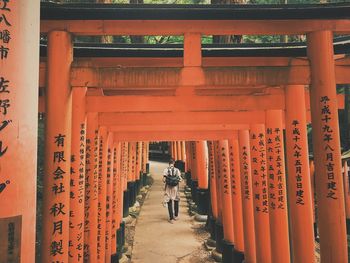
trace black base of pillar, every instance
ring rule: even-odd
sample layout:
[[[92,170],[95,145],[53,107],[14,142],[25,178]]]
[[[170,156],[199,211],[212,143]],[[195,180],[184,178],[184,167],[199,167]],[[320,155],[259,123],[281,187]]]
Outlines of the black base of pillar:
[[[213,217],[211,217],[207,220],[209,220],[209,224],[208,227],[210,235],[210,237],[212,240],[216,240],[216,233],[215,229],[216,219]]]
[[[113,255],[111,255],[111,263],[119,263],[119,256],[117,253]]]
[[[188,187],[191,187],[192,183],[191,177],[191,173],[190,172],[186,172],[185,174],[186,184]]]
[[[136,200],[137,193],[136,188],[136,183],[134,182],[128,182],[127,185],[130,192],[129,201],[129,207],[131,207],[135,204]]]
[[[147,173],[143,173],[142,176],[142,186],[146,186],[147,184]]]
[[[314,239],[317,240],[318,238],[318,230],[317,223],[315,223],[313,224],[314,228]]]
[[[135,184],[136,188],[136,196],[139,195],[141,188],[141,181],[140,180],[136,180]]]
[[[121,230],[122,230],[120,226],[116,232],[117,248],[117,254],[118,254],[122,253],[122,234]]]
[[[150,164],[148,163],[146,163],[146,174],[149,174],[150,170]]]
[[[242,263],[244,260],[244,254],[241,252],[234,249],[233,250],[233,259],[232,263]]]
[[[124,190],[123,197],[123,217],[127,217],[129,214],[129,207],[130,199],[129,201],[130,196],[130,192],[128,188],[125,192]]]
[[[125,223],[123,220],[120,224],[120,247],[121,251],[120,255],[122,254],[122,250],[125,245]]]
[[[174,166],[180,170],[181,172],[185,172],[185,162],[180,160],[179,160],[175,161],[175,162]]]
[[[209,193],[208,189],[203,189],[197,188],[196,195],[197,213],[201,215],[206,215],[208,214],[209,202]]]
[[[196,192],[197,194],[198,182],[199,181],[196,181],[192,180],[191,189],[192,200],[196,203],[198,203],[196,199],[197,197]]]
[[[223,227],[222,223],[216,222],[215,225],[216,247],[217,252],[222,253],[223,253],[223,237],[224,239]]]
[[[222,262],[225,263],[232,263],[233,261],[233,257],[234,245],[231,243],[225,240],[223,240],[222,243]]]

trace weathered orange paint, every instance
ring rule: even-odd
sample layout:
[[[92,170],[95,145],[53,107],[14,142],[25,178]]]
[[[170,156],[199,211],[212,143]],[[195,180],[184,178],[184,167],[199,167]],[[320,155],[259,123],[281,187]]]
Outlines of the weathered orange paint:
[[[70,226],[69,231],[69,239],[70,237],[69,246],[69,262],[83,262],[84,244],[84,212],[85,190],[85,185],[86,141],[86,126],[87,122],[85,110],[85,100],[86,88],[72,88],[72,111],[71,160],[70,187],[70,218],[69,222]]]
[[[10,48],[6,58],[0,59],[1,105],[1,119],[2,127],[1,131],[0,184],[0,229],[0,262],[35,263],[36,209],[37,156],[38,112],[38,94],[37,90],[39,61],[39,47],[40,1],[1,1],[0,8],[5,4],[12,12],[1,9],[1,18],[5,17],[12,26],[8,26],[2,20],[1,27],[1,32],[10,31],[10,40],[5,44],[5,37],[0,41],[5,50]],[[68,88],[63,84],[63,95],[64,97]],[[44,241],[48,243],[46,247],[49,251],[49,237]],[[46,173],[45,177],[52,177],[51,174]],[[54,142],[51,136],[50,145]],[[60,122],[64,127],[66,122]],[[47,237],[52,234],[47,232]],[[19,239],[17,243],[16,239],[17,235]],[[64,75],[66,73],[63,66]],[[8,103],[8,107],[3,106]],[[48,188],[48,193],[52,190]],[[49,210],[47,205],[45,208]]]
[[[283,262],[290,263],[290,246],[289,242],[288,219],[286,192],[286,180],[285,176],[284,153],[283,131],[282,122],[282,111],[278,110],[266,111],[266,135],[267,167],[267,171],[269,187],[269,202],[271,249],[271,263]]]
[[[333,44],[333,33],[330,31],[317,31],[307,35],[308,56],[310,60],[311,76],[311,81],[310,94],[313,134],[313,140],[316,181],[316,193],[318,205],[318,221],[320,240],[320,253],[323,262],[338,262],[340,263],[348,261],[347,250],[347,238],[346,234],[344,196],[341,168],[340,135],[339,137],[338,116],[336,94],[336,88]]]
[[[263,263],[267,263],[271,262],[270,226],[269,221],[269,212],[268,189],[267,167],[266,162],[266,145],[265,124],[255,124],[251,125],[250,136],[251,167],[252,181],[252,189],[254,217],[256,248],[256,262]]]
[[[99,163],[99,142],[100,138],[98,126],[98,113],[87,113],[87,129],[86,152],[85,195],[85,210],[84,233],[84,262],[92,263],[97,261],[97,238],[98,212],[98,175],[99,171],[98,167]]]
[[[69,195],[70,183],[70,178],[69,174],[70,170],[71,142],[71,92],[69,84],[69,80],[70,66],[73,58],[71,36],[68,32],[53,31],[48,34],[48,86],[46,100],[45,155],[44,180],[43,227],[41,249],[41,262],[68,262],[69,224],[69,207],[70,199]],[[52,189],[55,187],[61,188],[65,191],[55,195]]]
[[[245,261],[248,263],[253,263],[257,262],[256,259],[255,229],[254,224],[253,194],[252,187],[251,162],[250,151],[249,134],[249,130],[238,131],[239,149],[240,162],[241,184],[241,193],[242,199],[243,219],[244,241],[244,249]]]
[[[198,179],[198,188],[201,189],[208,189],[208,182],[209,184],[208,177],[208,151],[206,141],[196,141],[196,148],[195,146],[196,154],[196,168]]]
[[[229,161],[228,140],[220,140],[219,143],[219,166],[221,178],[220,185],[221,185],[222,207],[222,220],[224,231],[224,240],[234,245],[234,234],[233,219],[232,204],[231,179]]]
[[[228,140],[229,147],[230,161],[231,184],[232,198],[232,205],[234,233],[234,244],[236,250],[242,253],[244,252],[244,243],[243,224],[242,205],[241,182],[240,164],[239,147],[237,133]]]
[[[214,149],[214,145],[212,141],[208,141],[208,149],[209,165],[209,169],[210,175],[209,173],[210,187],[211,207],[212,213],[214,218],[217,219],[218,215],[217,198],[217,192],[216,179],[216,175],[215,156],[214,158],[215,153]]]
[[[286,135],[288,179],[289,206],[290,212],[290,233],[291,237],[293,262],[301,262],[310,263],[315,262],[315,250],[313,224],[313,217],[311,192],[311,186],[308,149],[307,133],[306,112],[304,101],[305,94],[303,85],[298,86],[286,86]]]

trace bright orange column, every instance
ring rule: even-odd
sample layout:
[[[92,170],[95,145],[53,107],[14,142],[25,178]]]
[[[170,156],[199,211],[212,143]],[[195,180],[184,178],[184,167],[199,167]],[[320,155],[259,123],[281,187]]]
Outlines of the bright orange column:
[[[180,161],[183,159],[182,154],[181,141],[177,141],[176,143],[177,151],[177,160],[181,160]]]
[[[137,151],[136,157],[137,155],[136,164],[136,170],[137,180],[140,180],[140,174],[142,170],[142,142],[138,142],[137,145],[136,153]]]
[[[0,29],[4,37],[0,39],[0,45],[4,52],[0,59],[0,113],[1,117],[0,134],[0,239],[1,248],[0,262],[35,263],[35,240],[37,161],[38,108],[39,44],[40,0],[32,1],[0,1],[0,22]],[[50,243],[49,233],[45,242]],[[4,20],[4,16],[8,20],[8,25]],[[47,249],[49,254],[50,249],[48,244]],[[46,175],[51,177],[53,175],[48,173]],[[52,178],[48,183],[53,183]],[[10,34],[6,37],[6,31]],[[63,89],[67,88],[63,85]],[[48,188],[48,192],[52,190]],[[63,252],[67,253],[67,249]]]
[[[98,220],[97,243],[97,262],[101,262],[101,263],[105,261],[105,247],[106,241],[105,243],[106,234],[105,236],[106,226],[106,205],[107,183],[107,169],[108,147],[108,135],[106,127],[101,127],[100,130],[99,160],[98,187]]]
[[[209,203],[208,204],[209,199],[208,186],[209,186],[208,173],[208,152],[207,145],[206,141],[198,141],[197,140],[195,149],[196,151],[196,169],[198,177],[198,188],[196,192],[197,212],[201,215],[207,215],[208,213]]]
[[[245,258],[245,262],[249,263],[253,263],[257,262],[256,259],[255,232],[254,221],[253,198],[254,198],[252,188],[251,161],[250,153],[249,132],[248,130],[240,130],[238,134],[239,143],[240,161],[241,183],[242,198],[243,220],[244,240]]]
[[[118,162],[118,155],[120,152],[118,148],[120,144],[121,143],[115,142],[114,141],[113,148],[113,161],[112,180],[111,213],[111,253],[112,257],[114,257],[117,251],[117,239],[116,232],[119,227],[118,218],[118,207],[120,196],[120,176],[118,177],[119,172],[118,174],[117,168]]]
[[[196,161],[197,163],[196,150],[196,142],[192,141],[189,143],[191,144],[190,148],[191,154],[191,164],[192,162],[191,171],[191,175],[192,181],[198,181],[197,168]]]
[[[70,181],[71,131],[71,99],[70,76],[70,67],[72,60],[72,47],[71,36],[69,33],[61,31],[53,31],[48,34],[47,82],[46,97],[46,121],[45,144],[44,190],[43,217],[43,236],[41,246],[41,258],[42,262],[68,262],[69,224]],[[59,193],[55,189],[63,189]]]
[[[300,85],[286,86],[286,142],[287,150],[288,186],[289,200],[291,237],[293,262],[301,262],[310,263],[315,262],[315,249],[313,223],[313,217],[311,182],[309,164],[309,160],[307,136],[306,109],[305,104],[305,95],[304,86]]]
[[[335,262],[340,263],[347,262],[348,258],[347,251],[347,243],[343,183],[341,171],[341,161],[340,140],[338,122],[338,111],[336,94],[335,71],[333,44],[333,35],[331,31],[320,31],[307,34],[308,56],[310,60],[311,77],[310,98],[312,121],[312,127],[316,182],[316,193],[318,205],[318,224],[319,228],[321,257],[322,262]]]
[[[209,165],[210,177],[209,175],[210,183],[210,189],[211,203],[211,207],[213,215],[214,218],[217,219],[218,215],[217,201],[216,182],[215,178],[216,174],[215,160],[214,156],[215,152],[214,149],[214,145],[212,141],[208,141],[208,147],[209,161]]]
[[[73,88],[72,93],[72,126],[71,159],[70,182],[70,224],[69,239],[70,237],[69,246],[69,262],[83,262],[84,248],[84,213],[85,191],[85,175],[86,153],[86,125],[85,100],[86,88]],[[63,191],[59,188],[55,188],[55,191]]]
[[[87,129],[86,133],[87,137],[86,142],[86,162],[85,185],[85,210],[84,233],[84,262],[92,263],[97,261],[97,244],[96,240],[97,236],[97,227],[98,219],[97,221],[98,207],[98,175],[99,153],[99,141],[98,118],[98,113],[87,113]]]
[[[182,157],[182,161],[186,162],[186,149],[185,142],[183,141],[181,141],[181,148],[182,154],[181,152]]]
[[[267,169],[266,160],[265,124],[255,124],[251,125],[250,136],[251,163],[252,183],[253,194],[254,216],[256,248],[256,261],[260,263],[267,263],[271,262],[270,230],[269,219],[268,187]]]
[[[209,184],[208,177],[208,153],[207,148],[206,141],[198,141],[197,140],[195,149],[196,151],[196,167],[198,178],[198,188],[203,189],[208,189],[208,182]]]
[[[231,181],[232,201],[232,205],[234,228],[234,234],[235,248],[236,252],[240,253],[244,253],[244,240],[243,227],[242,200],[241,181],[240,164],[239,147],[238,136],[236,135],[228,141],[229,145],[230,163]]]
[[[286,196],[286,184],[284,158],[284,145],[283,138],[282,115],[282,110],[270,110],[266,112],[266,137],[267,165],[269,189],[268,188],[269,194],[270,231],[271,243],[271,263],[286,262],[286,263],[290,262],[290,251],[288,225],[288,212]]]
[[[172,145],[173,147],[174,156],[173,154],[174,161],[175,160],[179,159],[178,158],[177,146],[177,142],[175,140]]]
[[[107,162],[106,185],[106,198],[105,196],[106,202],[106,218],[105,241],[105,263],[107,263],[111,262],[112,249],[111,245],[112,233],[112,210],[113,188],[113,169],[114,161],[113,163],[114,155],[114,148],[113,133],[109,132],[108,135],[107,148],[108,146],[107,153]]]
[[[224,241],[232,245],[234,244],[234,235],[233,220],[232,203],[231,180],[229,160],[228,140],[219,140],[219,151],[220,155],[219,162],[219,166],[221,178],[220,185],[221,185],[222,203],[222,220],[224,232]],[[223,255],[224,257],[227,255]]]
[[[220,158],[219,145],[219,141],[214,141],[214,156],[216,172],[216,181],[217,203],[218,215],[217,220],[221,225],[222,223],[222,189],[220,181],[221,183]]]

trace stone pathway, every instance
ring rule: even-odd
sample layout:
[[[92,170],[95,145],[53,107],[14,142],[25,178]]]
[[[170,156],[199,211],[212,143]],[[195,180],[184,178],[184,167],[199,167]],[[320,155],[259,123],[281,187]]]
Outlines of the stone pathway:
[[[187,214],[186,198],[181,190],[180,214],[179,215],[180,219],[173,224],[168,223],[168,217],[167,208],[162,206],[163,189],[164,185],[162,181],[162,173],[167,164],[158,162],[150,162],[150,169],[154,179],[154,183],[148,197],[143,205],[140,215],[137,222],[131,261],[133,263],[152,263],[156,262],[169,263],[177,263],[194,262],[193,257],[201,249],[202,243],[196,238],[191,217]],[[183,189],[183,182],[180,187]]]

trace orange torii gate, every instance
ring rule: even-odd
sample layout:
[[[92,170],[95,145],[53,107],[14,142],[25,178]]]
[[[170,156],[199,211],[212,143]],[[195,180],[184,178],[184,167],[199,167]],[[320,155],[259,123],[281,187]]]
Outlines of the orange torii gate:
[[[268,248],[255,246],[259,236],[253,220],[243,220],[244,238],[250,235],[249,252],[245,241],[243,249],[240,235],[234,231],[239,220],[224,209],[223,201],[238,200],[233,196],[232,179],[227,172],[231,163],[229,146],[237,144],[235,131],[239,130],[238,147],[232,150],[235,164],[241,155],[241,193],[244,213],[253,214],[252,207],[258,205],[250,198],[265,190],[258,185],[253,188],[252,165],[256,160],[250,155],[254,150],[253,126],[266,141],[266,158],[271,246],[271,262],[290,261],[288,232],[279,239],[276,229],[285,231],[288,226],[282,132],[284,125],[289,136],[287,140],[287,159],[295,162],[288,172],[293,175],[289,187],[297,196],[290,204],[292,255],[295,262],[312,262],[312,216],[308,173],[304,109],[297,113],[292,104],[294,92],[303,97],[301,85],[310,85],[310,105],[313,127],[316,179],[316,192],[318,197],[321,259],[326,262],[347,262],[344,195],[341,167],[336,94],[335,83],[348,83],[347,59],[334,61],[332,33],[349,34],[348,6],[326,5],[318,8],[321,19],[311,12],[306,11],[306,17],[299,19],[297,8],[281,9],[265,8],[263,17],[258,17],[254,6],[236,10],[223,7],[194,9],[195,19],[177,12],[186,10],[173,9],[147,18],[147,7],[138,18],[132,11],[128,20],[122,20],[124,10],[110,6],[112,14],[102,5],[91,5],[90,18],[79,6],[45,5],[40,32],[48,34],[48,46],[45,78],[41,75],[40,86],[45,87],[46,145],[42,262],[60,261],[65,262],[109,262],[116,249],[112,247],[114,220],[121,221],[121,207],[113,212],[107,204],[120,203],[128,189],[134,192],[140,166],[144,168],[148,158],[143,156],[143,165],[139,166],[140,143],[152,140],[212,140],[216,146],[216,172],[220,174],[220,180],[216,179],[218,199],[218,223],[233,222],[232,227],[223,226],[225,257],[229,251],[227,245],[244,254],[249,262],[255,262]],[[1,24],[11,30],[11,38],[1,42],[1,65],[5,70],[1,73],[1,111],[3,118],[4,139],[0,141],[1,164],[1,198],[12,201],[0,213],[0,228],[6,233],[0,243],[4,253],[0,253],[1,261],[34,262],[34,213],[31,205],[35,204],[35,178],[28,179],[24,174],[35,174],[35,157],[26,158],[35,152],[36,125],[37,79],[27,72],[37,68],[39,21],[38,0],[27,4],[25,0],[17,2],[0,1]],[[184,35],[184,57],[179,68],[165,69],[156,68],[115,70],[115,60],[106,60],[113,66],[109,69],[86,67],[74,67],[73,56],[72,35],[122,35],[165,34]],[[201,35],[215,35],[252,34],[307,34],[309,63],[294,66],[256,69],[249,65],[240,69],[230,67],[240,59],[226,60],[227,65],[217,64],[219,59],[201,59]],[[84,227],[84,248],[81,247],[81,223],[82,215],[89,219],[90,225]],[[166,94],[181,103],[165,104],[156,94]],[[83,195],[89,194],[95,200],[82,199],[79,182],[86,183]],[[199,19],[203,11],[216,13],[209,21]],[[80,102],[85,99],[86,125]],[[22,166],[13,170],[14,160],[20,160]],[[135,101],[122,95],[139,94]],[[145,62],[137,59],[131,62],[143,67]],[[300,229],[304,223],[310,226],[307,233]],[[14,254],[10,241],[18,240]],[[177,66],[177,59],[166,62]],[[265,89],[272,86],[279,86],[276,90]],[[286,110],[285,125],[282,110]],[[84,157],[91,162],[84,165]],[[112,194],[116,186],[119,193]],[[103,92],[112,97],[102,97]],[[16,65],[22,59],[24,65]],[[85,202],[84,211],[80,201]],[[224,189],[231,189],[224,195]],[[156,75],[162,76],[163,83]],[[72,198],[71,190],[77,199]]]

